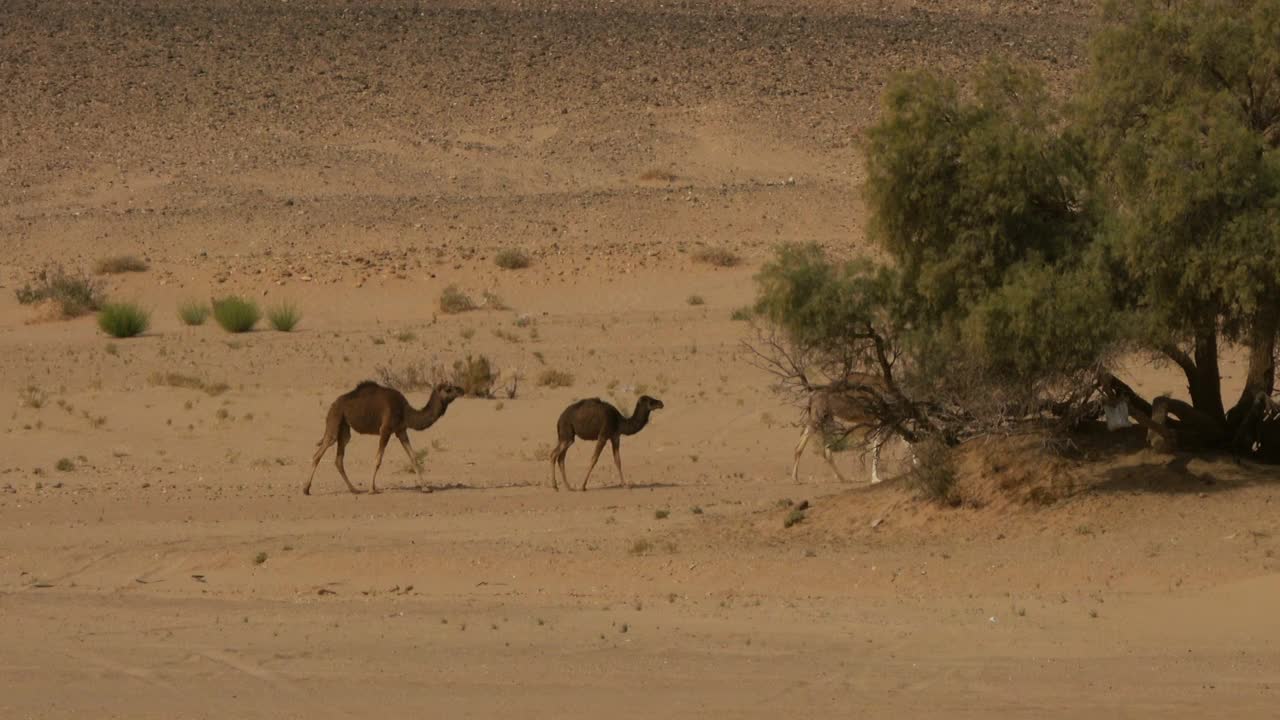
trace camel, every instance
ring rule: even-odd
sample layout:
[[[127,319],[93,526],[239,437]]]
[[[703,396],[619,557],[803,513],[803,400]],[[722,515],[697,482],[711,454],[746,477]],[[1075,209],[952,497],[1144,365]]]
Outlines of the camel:
[[[862,446],[870,446],[872,453],[872,484],[881,482],[878,470],[883,437],[877,437],[877,430],[883,424],[871,411],[878,405],[882,405],[887,389],[882,377],[855,372],[840,382],[812,390],[809,400],[803,430],[795,452],[792,474],[793,481],[799,483],[798,470],[803,451],[814,433],[824,436],[823,455],[839,482],[848,482],[834,462],[831,444],[825,439],[826,431],[836,420],[851,427],[845,436],[856,433],[861,436]]]
[[[611,443],[615,463],[621,484],[627,486],[621,464],[619,451],[621,435],[635,435],[647,425],[651,411],[664,408],[664,404],[658,399],[645,395],[638,398],[633,415],[624,418],[615,406],[598,398],[580,400],[568,406],[559,417],[557,424],[558,444],[551,454],[552,488],[559,491],[555,470],[558,463],[566,488],[574,490],[568,479],[565,467],[565,459],[568,450],[577,438],[597,441],[592,458],[581,485],[581,490],[585,491],[590,476],[606,443]]]
[[[336,467],[351,493],[359,492],[348,478],[343,463],[346,446],[353,432],[380,436],[371,485],[370,494],[377,494],[376,477],[382,462],[385,448],[392,434],[398,438],[417,474],[419,490],[430,492],[429,488],[423,485],[423,473],[409,441],[407,430],[425,430],[444,415],[450,403],[465,394],[462,388],[448,384],[436,384],[427,404],[420,410],[413,408],[401,392],[364,380],[351,391],[338,397],[328,409],[324,434],[314,455],[311,474],[303,488],[304,495],[308,495],[318,466],[327,449],[337,443]]]

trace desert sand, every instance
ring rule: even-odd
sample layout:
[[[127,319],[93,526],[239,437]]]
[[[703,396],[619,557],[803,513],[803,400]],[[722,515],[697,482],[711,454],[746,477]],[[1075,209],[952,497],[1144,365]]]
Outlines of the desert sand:
[[[754,297],[753,275],[780,241],[816,241],[842,257],[869,255],[858,144],[892,72],[924,66],[963,75],[993,50],[1039,66],[1061,90],[1084,68],[1092,3],[1080,1],[879,0],[314,2],[9,0],[0,4],[0,693],[0,718],[657,717],[1275,717],[1280,701],[1280,488],[1274,471],[1228,460],[1186,460],[1143,450],[1140,436],[1057,454],[1032,438],[977,444],[963,450],[964,507],[934,508],[893,480],[873,486],[857,452],[838,456],[856,484],[835,483],[813,448],[795,485],[788,477],[801,413],[743,358],[748,325],[730,316]],[[496,399],[459,399],[433,428],[412,435],[434,493],[419,493],[405,454],[391,442],[375,496],[348,494],[327,456],[309,498],[300,494],[330,401],[380,369],[451,362],[485,354],[503,374]],[[586,493],[552,492],[547,460],[560,410],[576,398],[602,396],[628,411],[645,392],[666,403],[644,431],[621,442],[630,489],[621,489],[606,451]],[[90,270],[97,259],[121,253],[146,259],[148,271],[102,277],[110,296],[152,309],[152,328],[138,339],[110,340],[90,317],[49,322],[13,294],[47,262]],[[300,306],[304,319],[293,333],[183,326],[178,303],[234,293]],[[437,298],[447,285],[502,299],[461,315],[441,313]],[[367,489],[377,440],[357,435],[345,460],[354,483]],[[1178,376],[1135,359],[1133,374],[1143,391],[1181,393]],[[729,248],[743,262],[723,269],[694,259],[702,248]],[[503,271],[493,259],[505,247],[530,252],[530,268]],[[580,479],[591,450],[580,441],[568,456],[570,479]],[[538,386],[543,369],[572,373],[570,387]],[[784,529],[789,503],[810,502],[804,521]],[[172,374],[216,390],[166,384]]]

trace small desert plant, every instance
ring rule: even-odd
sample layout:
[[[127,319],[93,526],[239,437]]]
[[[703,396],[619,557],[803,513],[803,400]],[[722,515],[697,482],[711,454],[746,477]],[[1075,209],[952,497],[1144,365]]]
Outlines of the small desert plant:
[[[549,368],[544,370],[539,374],[537,382],[539,386],[556,388],[573,386],[574,378],[572,374],[564,371]]]
[[[50,265],[37,272],[33,282],[29,282],[14,293],[19,303],[26,305],[49,301],[56,303],[62,316],[66,318],[76,317],[99,309],[105,301],[104,291],[98,283],[82,273],[70,274],[60,265]]]
[[[260,565],[266,562],[268,556],[266,552],[260,552],[253,558],[253,563],[256,565]]]
[[[213,315],[216,321],[224,330],[234,333],[246,332],[252,329],[261,317],[261,313],[256,303],[250,300],[237,296],[230,296],[213,301]]]
[[[477,397],[490,397],[492,393],[492,387],[497,378],[497,374],[492,368],[489,359],[484,354],[474,358],[468,354],[465,360],[454,361],[452,382],[462,388],[468,396]]]
[[[957,474],[950,450],[944,443],[936,440],[926,440],[913,447],[918,465],[907,475],[908,482],[922,497],[935,502],[953,505],[958,504],[959,497],[956,493]]]
[[[218,396],[231,388],[226,382],[206,382],[198,377],[172,372],[165,373],[155,372],[148,379],[152,385],[174,387],[188,389],[202,390],[211,396]]]
[[[282,332],[289,332],[293,330],[301,319],[301,314],[297,307],[292,303],[286,301],[267,310],[267,316],[273,328]]]
[[[210,314],[210,310],[207,305],[193,300],[182,303],[179,307],[178,312],[179,317],[184,324],[190,326],[198,326],[203,324]]]
[[[511,270],[527,268],[531,263],[530,255],[526,252],[517,248],[506,248],[496,253],[495,260],[496,265],[502,268]]]
[[[691,294],[687,299],[687,304],[691,306],[700,306],[705,304],[705,299],[701,295],[695,294]]]
[[[509,309],[499,295],[492,291],[485,291],[482,295],[482,306],[492,310],[505,310]]]
[[[432,387],[443,374],[438,367],[432,368],[422,361],[399,368],[387,366],[380,366],[374,369],[380,383],[403,392],[413,392]]]
[[[752,308],[748,306],[743,306],[733,310],[731,316],[731,320],[736,321],[750,321],[754,315],[754,312]]]
[[[660,520],[665,519],[669,517],[669,511],[664,509],[660,509],[655,511],[655,518]]]
[[[695,252],[692,256],[694,260],[720,267],[733,267],[741,263],[741,258],[731,250],[722,246],[704,247]]]
[[[48,394],[36,385],[29,385],[20,392],[23,407],[37,409],[43,407],[48,398]]]
[[[119,274],[131,272],[145,272],[148,268],[147,263],[138,257],[130,255],[121,255],[102,258],[95,263],[94,270],[97,274]]]
[[[643,555],[654,549],[652,544],[648,539],[641,539],[635,540],[629,548],[629,553],[633,555]]]
[[[449,285],[443,291],[439,300],[439,305],[442,312],[449,314],[455,314],[474,310],[476,306],[473,300],[455,285]]]
[[[650,168],[642,173],[639,177],[641,181],[673,183],[679,178],[676,174],[668,170],[659,168]]]
[[[61,472],[69,472],[74,470],[74,464],[72,460],[64,457],[58,460],[55,466],[56,469]]]
[[[783,521],[784,528],[790,528],[798,523],[803,522],[806,516],[804,510],[797,508],[793,508],[787,514]]]
[[[138,306],[130,303],[110,303],[103,306],[98,315],[98,325],[105,332],[113,337],[122,338],[132,337],[141,334],[149,327],[149,313]]]

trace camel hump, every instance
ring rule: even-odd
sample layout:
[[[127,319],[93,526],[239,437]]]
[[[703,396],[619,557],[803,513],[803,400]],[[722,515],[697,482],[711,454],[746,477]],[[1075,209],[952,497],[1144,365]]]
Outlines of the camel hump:
[[[364,380],[357,384],[357,385],[353,390],[346,394],[348,396],[354,395],[367,389],[379,387],[377,382],[370,380]]]

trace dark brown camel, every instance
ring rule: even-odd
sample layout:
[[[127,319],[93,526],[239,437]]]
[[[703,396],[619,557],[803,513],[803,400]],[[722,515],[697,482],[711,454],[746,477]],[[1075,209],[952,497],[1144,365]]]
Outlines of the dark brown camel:
[[[574,489],[568,480],[565,468],[565,459],[568,450],[577,438],[596,441],[596,446],[589,466],[583,480],[581,489],[585,491],[589,477],[597,462],[606,442],[611,443],[615,463],[622,485],[626,485],[619,454],[620,439],[621,435],[634,435],[646,426],[651,411],[663,408],[664,404],[658,399],[645,395],[638,398],[634,413],[629,417],[623,417],[616,407],[609,403],[596,398],[580,400],[568,406],[562,413],[557,422],[558,443],[551,456],[553,489],[559,490],[556,475],[557,463],[566,486],[570,491]]]
[[[425,430],[444,415],[450,403],[465,394],[458,386],[443,384],[436,385],[428,402],[421,410],[413,408],[402,393],[370,381],[358,383],[355,389],[337,398],[328,410],[324,435],[314,456],[312,472],[302,491],[308,496],[319,463],[330,445],[337,444],[336,467],[352,493],[358,492],[347,477],[343,463],[345,448],[353,432],[380,436],[370,493],[377,494],[376,476],[381,465],[385,448],[392,434],[398,438],[417,474],[419,489],[430,492],[423,484],[422,471],[410,444],[407,429]]]

